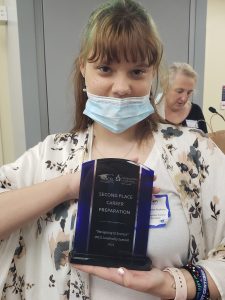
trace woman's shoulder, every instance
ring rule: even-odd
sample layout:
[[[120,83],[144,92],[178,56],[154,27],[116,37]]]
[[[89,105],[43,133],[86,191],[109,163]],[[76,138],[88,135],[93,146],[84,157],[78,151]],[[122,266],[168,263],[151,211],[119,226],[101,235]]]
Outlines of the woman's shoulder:
[[[64,160],[69,157],[73,157],[79,153],[79,151],[83,151],[86,147],[87,142],[88,138],[88,131],[87,130],[71,133],[70,132],[64,133],[59,133],[51,134],[45,137],[45,139],[26,151],[18,160],[23,162],[25,159],[31,161],[52,161],[54,160],[59,161],[60,159]]]
[[[190,114],[195,115],[200,115],[198,114],[203,115],[202,108],[197,104],[192,102],[191,105],[191,107]]]
[[[174,150],[173,153],[180,153],[184,151],[187,153],[193,152],[198,153],[197,155],[205,156],[208,160],[209,157],[213,158],[221,159],[224,163],[224,155],[220,149],[216,145],[203,131],[198,129],[179,126],[174,126],[170,124],[160,124],[157,132],[154,132],[154,137],[157,144],[162,148],[171,150],[172,149]]]
[[[201,107],[197,104],[193,102],[190,104],[192,104],[192,108],[195,109],[201,110]]]
[[[196,140],[200,143],[206,143],[208,139],[206,134],[200,130],[198,129],[185,127],[181,126],[177,126],[170,124],[160,124],[158,128],[158,130],[155,134],[155,138],[160,141],[161,141],[162,144],[169,144],[167,143],[176,144],[181,148],[186,147],[192,145]]]
[[[60,146],[64,147],[68,146],[70,147],[79,146],[82,144],[84,144],[88,136],[88,132],[86,129],[85,131],[69,132],[61,133],[57,133],[49,135],[40,143],[44,146],[50,146],[54,147],[55,146],[60,147]]]
[[[182,140],[182,137],[187,136],[200,136],[203,138],[207,137],[207,135],[203,132],[200,130],[196,128],[191,128],[183,126],[170,124],[166,123],[167,124],[160,123],[158,127],[158,133],[160,133],[162,137],[166,138],[164,139],[175,138],[179,138],[179,136]]]

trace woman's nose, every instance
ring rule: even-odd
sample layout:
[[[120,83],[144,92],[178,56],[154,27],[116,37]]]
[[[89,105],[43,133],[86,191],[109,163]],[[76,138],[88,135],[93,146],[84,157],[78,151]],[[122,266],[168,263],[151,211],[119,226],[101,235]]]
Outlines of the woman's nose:
[[[188,96],[187,92],[183,92],[181,96],[182,100],[184,101],[188,99],[189,98],[189,94]]]
[[[114,79],[112,87],[112,92],[115,97],[123,97],[130,96],[131,94],[131,83],[130,85],[129,79],[123,76],[118,76],[118,77]]]

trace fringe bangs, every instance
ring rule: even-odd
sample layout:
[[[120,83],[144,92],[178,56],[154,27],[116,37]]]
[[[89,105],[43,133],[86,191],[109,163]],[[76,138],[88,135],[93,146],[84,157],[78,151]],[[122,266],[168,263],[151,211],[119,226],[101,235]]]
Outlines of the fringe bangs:
[[[161,60],[162,55],[162,51],[161,44],[156,41],[151,39],[152,34],[149,32],[146,33],[146,27],[143,28],[140,24],[136,24],[131,21],[122,20],[118,23],[110,26],[107,21],[105,24],[99,24],[99,28],[93,28],[91,39],[93,43],[90,43],[90,52],[88,58],[89,62],[103,61],[109,64],[115,61],[119,63],[120,62],[125,59],[128,62],[133,62],[144,61],[147,59],[149,66],[158,66]]]

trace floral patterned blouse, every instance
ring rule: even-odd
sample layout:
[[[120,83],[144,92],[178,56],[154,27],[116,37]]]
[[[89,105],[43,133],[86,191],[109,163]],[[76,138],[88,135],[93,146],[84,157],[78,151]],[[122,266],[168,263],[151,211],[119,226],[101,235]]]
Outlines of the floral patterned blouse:
[[[225,285],[224,281],[225,271],[225,184],[222,173],[225,168],[225,156],[212,141],[204,136],[202,132],[194,129],[174,127],[169,125],[160,125],[158,131],[154,133],[154,139],[160,151],[160,155],[173,182],[175,187],[179,193],[182,205],[190,231],[189,261],[203,266],[211,275],[218,287],[222,299],[225,299]],[[24,299],[28,300],[45,299],[63,300],[68,299],[91,299],[89,288],[89,275],[72,268],[68,262],[68,256],[72,243],[78,203],[74,200],[64,202],[39,218],[14,232],[7,238],[0,241],[0,298],[10,300]],[[63,174],[75,172],[80,169],[82,162],[88,159],[91,150],[93,133],[90,126],[85,132],[50,135],[42,142],[24,153],[16,162],[0,167],[0,192],[21,188],[59,176]]]

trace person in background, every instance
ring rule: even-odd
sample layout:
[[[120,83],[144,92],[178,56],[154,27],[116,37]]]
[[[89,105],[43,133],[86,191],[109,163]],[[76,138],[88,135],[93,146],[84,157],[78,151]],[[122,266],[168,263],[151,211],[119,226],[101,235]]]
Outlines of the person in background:
[[[163,123],[154,109],[154,99],[149,97],[153,81],[157,78],[161,62],[163,47],[152,19],[138,2],[130,0],[116,0],[104,3],[92,13],[83,36],[79,55],[75,62],[74,81],[76,108],[76,119],[72,132],[49,135],[46,139],[27,151],[16,162],[0,167],[0,299],[22,299],[31,300],[49,299],[60,300],[69,299],[116,300],[193,299],[225,299],[224,275],[225,271],[225,187],[220,169],[225,169],[225,157],[212,141],[204,136],[201,131]],[[155,171],[156,179],[153,194],[157,193],[161,198],[154,210],[164,212],[162,218],[156,218],[154,226],[150,226],[147,254],[152,259],[152,269],[148,271],[128,270],[122,266],[118,269],[97,266],[71,265],[67,256],[72,247],[77,210],[82,162],[100,158],[122,158],[136,161],[149,167]],[[163,204],[166,197],[168,203]]]
[[[162,97],[157,104],[157,108],[160,115],[168,121],[174,124],[180,124],[183,126],[198,128],[207,133],[207,128],[204,116],[201,108],[197,104],[193,103],[190,99],[195,89],[197,81],[197,74],[193,68],[189,64],[185,63],[175,62],[169,68],[168,73],[169,79],[169,83],[164,95],[160,94],[158,98]]]

